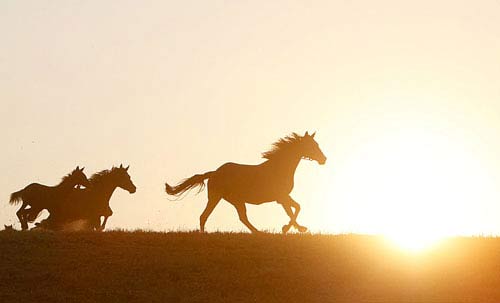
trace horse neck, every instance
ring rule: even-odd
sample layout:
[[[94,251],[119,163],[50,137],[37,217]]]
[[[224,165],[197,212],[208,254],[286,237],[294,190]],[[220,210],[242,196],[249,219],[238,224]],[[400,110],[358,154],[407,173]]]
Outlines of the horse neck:
[[[58,189],[69,190],[75,186],[77,184],[70,178],[72,177],[66,177],[56,186]]]
[[[103,198],[98,200],[101,201],[109,202],[110,199],[115,190],[118,186],[116,183],[112,182],[113,181],[108,179],[106,180],[102,180],[99,184],[95,184],[93,187],[93,194],[96,196],[102,197]]]
[[[297,154],[293,153],[289,153],[280,157],[275,158],[268,161],[269,164],[275,169],[281,173],[287,176],[293,177],[295,173],[297,167],[301,159],[301,156]]]

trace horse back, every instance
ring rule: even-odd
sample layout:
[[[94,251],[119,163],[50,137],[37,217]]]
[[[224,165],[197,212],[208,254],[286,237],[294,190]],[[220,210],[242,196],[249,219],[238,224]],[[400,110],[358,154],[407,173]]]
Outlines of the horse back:
[[[23,200],[27,202],[39,200],[49,198],[54,193],[55,189],[55,187],[47,186],[42,184],[36,183],[31,183],[22,190],[23,192]]]
[[[256,165],[241,164],[229,162],[221,166],[215,171],[215,175],[217,178],[229,180],[239,180],[247,182],[270,182],[274,184],[277,183],[288,183],[293,182],[294,173],[290,173],[277,166],[274,166],[268,162],[264,162]]]
[[[288,175],[265,162],[258,165],[252,165],[232,163],[227,163],[218,168],[213,176],[209,181],[209,190],[214,190],[227,200],[242,200],[248,203],[258,204],[277,200],[281,196],[289,194],[293,188],[293,174]]]

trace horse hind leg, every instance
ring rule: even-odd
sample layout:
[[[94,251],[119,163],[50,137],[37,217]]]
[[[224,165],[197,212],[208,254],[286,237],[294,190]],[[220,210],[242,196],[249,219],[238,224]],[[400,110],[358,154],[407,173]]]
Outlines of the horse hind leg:
[[[260,231],[254,226],[250,223],[247,216],[245,203],[232,203],[235,207],[238,213],[239,218],[242,223],[248,228],[250,229],[252,233],[260,233]]]
[[[221,197],[213,196],[209,196],[209,199],[205,208],[203,212],[200,217],[200,232],[204,233],[205,229],[205,225],[208,218],[221,199]]]
[[[26,210],[26,216],[25,220],[28,222],[32,223],[39,217],[41,212],[44,209],[37,208],[33,208],[33,207],[28,210]]]
[[[219,191],[217,186],[213,179],[209,179],[207,183],[207,191],[208,201],[206,206],[203,212],[200,216],[200,232],[205,232],[205,225],[208,218],[218,204],[222,198],[222,196]]]
[[[23,201],[22,205],[16,213],[17,216],[21,224],[21,226],[22,230],[26,230],[28,229],[28,225],[27,221],[25,217],[26,215],[26,211],[25,209],[27,205],[27,203]]]

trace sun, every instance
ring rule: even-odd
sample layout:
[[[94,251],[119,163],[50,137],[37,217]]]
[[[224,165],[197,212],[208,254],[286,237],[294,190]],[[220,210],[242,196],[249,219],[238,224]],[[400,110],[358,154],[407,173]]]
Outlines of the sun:
[[[332,189],[326,199],[340,206],[332,206],[332,211],[321,214],[326,226],[340,220],[351,232],[381,235],[389,240],[395,246],[408,251],[424,251],[437,245],[443,238],[477,233],[483,225],[473,202],[480,200],[490,200],[497,195],[496,189],[488,170],[473,151],[453,140],[430,131],[402,128],[397,134],[385,135],[373,138],[359,147],[357,152],[349,154],[343,163],[340,159],[328,182],[332,184]],[[343,214],[333,221],[332,214]]]
[[[425,231],[413,230],[400,230],[400,231],[389,233],[384,236],[393,244],[400,249],[413,253],[426,251],[432,248],[440,242],[443,238],[443,236],[438,234],[433,233],[429,233]]]

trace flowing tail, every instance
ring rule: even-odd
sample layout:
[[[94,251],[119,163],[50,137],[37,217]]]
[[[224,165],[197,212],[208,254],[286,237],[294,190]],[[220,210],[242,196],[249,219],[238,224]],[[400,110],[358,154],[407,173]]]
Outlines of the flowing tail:
[[[23,196],[24,190],[25,189],[18,191],[11,194],[9,204],[14,205],[18,204],[23,200]]]
[[[214,172],[208,172],[204,174],[198,174],[184,180],[179,184],[172,187],[167,183],[165,183],[166,189],[167,194],[172,195],[179,197],[184,193],[196,187],[200,187],[199,192],[201,192],[205,186],[204,180],[210,178]]]

